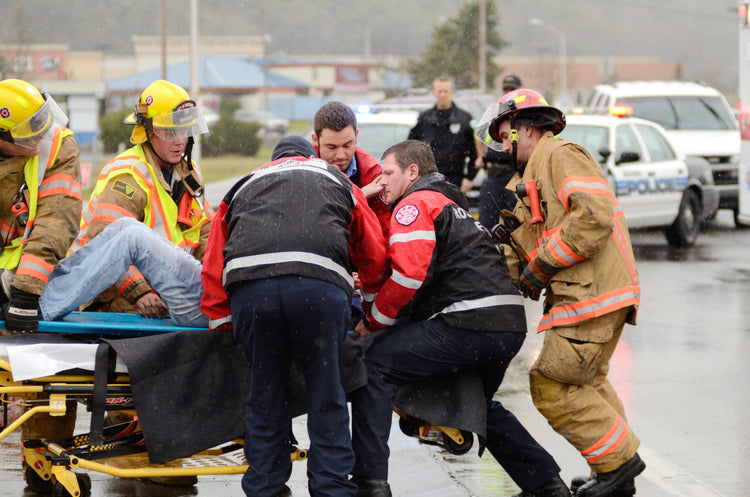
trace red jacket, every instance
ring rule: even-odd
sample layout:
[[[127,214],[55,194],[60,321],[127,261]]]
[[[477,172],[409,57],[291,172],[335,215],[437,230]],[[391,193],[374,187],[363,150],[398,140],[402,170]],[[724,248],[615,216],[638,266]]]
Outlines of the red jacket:
[[[382,174],[382,167],[377,160],[367,152],[357,146],[355,152],[355,156],[358,172],[358,180],[350,178],[355,185],[360,188],[373,182],[376,178]],[[388,240],[389,227],[390,223],[390,214],[389,205],[385,203],[383,195],[376,195],[367,200],[368,204],[376,215],[380,224],[385,239]],[[319,155],[319,148],[315,146],[316,153]]]
[[[366,318],[368,327],[373,330],[433,319],[458,328],[496,332],[526,332],[526,322],[522,297],[513,285],[502,255],[495,246],[487,231],[467,211],[468,204],[460,190],[437,173],[430,173],[417,180],[401,198],[395,201],[390,230],[391,235],[388,255],[392,273],[380,289]]]
[[[360,189],[353,185],[339,169],[319,159],[305,159],[301,157],[280,159],[254,171],[236,183],[222,201],[212,224],[201,276],[204,288],[200,309],[209,317],[209,329],[226,328],[231,325],[231,309],[225,288],[244,281],[292,274],[296,274],[334,283],[351,293],[353,286],[351,276],[352,264],[358,269],[363,299],[363,308],[367,310],[385,276],[387,268],[386,243],[378,226],[378,222]],[[300,183],[310,192],[304,202],[300,202]],[[329,262],[325,264],[311,262],[311,258],[298,254],[306,254]],[[304,204],[307,210],[300,210]]]
[[[360,177],[359,184],[354,183],[360,188],[373,182],[376,178],[382,174],[382,167],[375,158],[357,146],[355,156]],[[377,195],[368,199],[368,204],[376,215],[381,226],[385,239],[388,240],[390,220],[390,214],[389,205],[385,203],[383,195]]]

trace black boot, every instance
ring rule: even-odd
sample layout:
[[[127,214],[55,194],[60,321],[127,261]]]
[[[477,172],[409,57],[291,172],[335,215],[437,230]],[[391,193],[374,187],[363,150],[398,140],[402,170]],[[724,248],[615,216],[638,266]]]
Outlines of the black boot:
[[[615,489],[611,495],[614,497],[631,497],[635,495],[636,491],[634,479],[630,479]],[[570,490],[572,495],[577,495],[577,490],[582,486],[591,480],[591,478],[586,476],[578,476],[571,479]]]
[[[391,489],[387,481],[385,480],[354,475],[351,480],[359,487],[355,497],[392,497]]]
[[[577,491],[576,495],[579,497],[605,497],[615,495],[615,491],[624,487],[645,469],[646,466],[637,453],[630,460],[615,470],[607,473],[596,473],[592,479],[581,486]],[[635,493],[635,487],[633,482],[633,493]]]
[[[559,475],[556,476],[549,480],[543,485],[530,492],[526,491],[516,494],[512,497],[570,497],[571,493],[566,485]]]
[[[291,497],[292,493],[290,488],[289,487],[285,485],[281,491],[277,494],[276,493],[276,497]]]

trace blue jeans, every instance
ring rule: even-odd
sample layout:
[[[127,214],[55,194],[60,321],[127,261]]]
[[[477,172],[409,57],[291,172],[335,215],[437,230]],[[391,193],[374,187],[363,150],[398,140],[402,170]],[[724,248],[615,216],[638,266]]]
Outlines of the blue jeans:
[[[275,495],[281,491],[291,469],[289,443],[291,427],[289,380],[289,371],[292,360],[301,368],[305,376],[307,411],[307,427],[311,446],[307,462],[310,494],[319,497],[354,497],[358,488],[347,479],[354,463],[349,426],[349,414],[340,374],[340,353],[350,319],[350,300],[346,292],[336,285],[320,280],[296,276],[283,276],[249,281],[229,290],[235,339],[244,346],[251,360],[251,388],[245,404],[246,428],[244,451],[249,468],[242,480],[242,488],[248,496]]]
[[[399,385],[410,382],[465,371],[475,371],[482,381],[487,405],[487,418],[486,447],[514,481],[525,491],[534,490],[559,473],[560,469],[551,455],[539,445],[512,413],[506,410],[501,403],[492,399],[503,379],[507,367],[520,348],[525,338],[524,333],[476,331],[452,327],[433,320],[420,322],[395,330],[375,343],[367,350],[364,358],[368,374],[368,385],[352,392],[352,434],[356,460],[353,474],[372,478],[387,479],[389,450],[388,445],[392,416],[392,400]]]
[[[53,272],[40,298],[40,308],[44,320],[53,320],[66,315],[97,296],[114,284],[131,265],[136,266],[167,306],[171,320],[176,326],[207,327],[208,319],[200,310],[200,302],[203,291],[200,275],[202,266],[196,259],[153,231],[142,223],[132,218],[121,218],[109,225],[91,241],[62,261]]]

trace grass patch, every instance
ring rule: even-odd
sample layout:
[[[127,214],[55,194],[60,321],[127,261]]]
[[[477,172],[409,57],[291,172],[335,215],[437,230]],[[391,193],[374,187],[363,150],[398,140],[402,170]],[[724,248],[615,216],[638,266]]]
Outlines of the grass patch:
[[[253,157],[234,155],[230,155],[215,157],[202,157],[199,165],[203,179],[205,184],[245,175],[258,167],[270,162],[271,149],[261,149],[257,155]]]

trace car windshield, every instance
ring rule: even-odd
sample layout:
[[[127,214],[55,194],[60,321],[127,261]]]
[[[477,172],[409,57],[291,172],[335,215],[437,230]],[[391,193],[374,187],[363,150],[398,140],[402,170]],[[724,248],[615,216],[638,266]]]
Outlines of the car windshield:
[[[616,105],[628,106],[633,108],[635,116],[657,122],[668,130],[731,130],[736,128],[735,120],[719,97],[675,96],[668,97],[631,97],[618,99]]]
[[[604,126],[568,124],[560,134],[561,138],[572,141],[586,148],[598,162],[604,163],[606,159],[600,152],[604,147],[608,148],[609,140],[609,128]]]
[[[409,124],[385,123],[358,123],[359,133],[357,137],[357,146],[365,150],[374,157],[379,160],[386,149],[397,143],[407,139],[410,130],[412,126]]]

